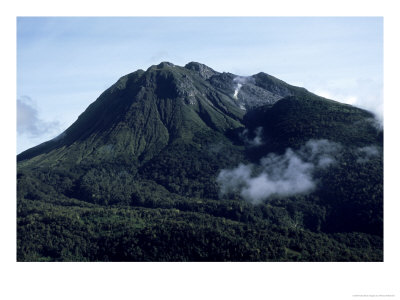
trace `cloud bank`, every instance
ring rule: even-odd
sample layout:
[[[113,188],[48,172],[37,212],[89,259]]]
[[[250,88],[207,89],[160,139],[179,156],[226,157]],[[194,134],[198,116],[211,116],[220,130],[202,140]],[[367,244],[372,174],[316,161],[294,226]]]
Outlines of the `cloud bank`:
[[[302,147],[296,151],[288,148],[283,155],[270,154],[260,160],[260,165],[248,164],[249,165],[241,164],[233,169],[227,169],[221,170],[217,177],[217,182],[220,187],[220,195],[223,196],[227,195],[238,194],[245,200],[254,204],[258,204],[272,196],[289,196],[297,194],[303,194],[311,192],[316,188],[316,181],[313,177],[315,170],[326,168],[335,163],[335,157],[341,148],[341,145],[327,140],[310,140]]]

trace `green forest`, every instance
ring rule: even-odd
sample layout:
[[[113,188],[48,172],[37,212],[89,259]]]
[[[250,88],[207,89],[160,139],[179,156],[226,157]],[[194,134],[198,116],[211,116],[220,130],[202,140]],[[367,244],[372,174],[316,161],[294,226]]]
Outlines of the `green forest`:
[[[383,261],[383,130],[377,127],[372,114],[366,111],[317,96],[304,89],[291,86],[265,73],[255,74],[236,99],[232,97],[235,87],[233,74],[217,72],[201,64],[191,63],[184,67],[163,63],[144,71],[140,70],[123,77],[92,104],[65,133],[63,138],[52,140],[21,153],[17,158],[17,261]],[[304,160],[302,165],[312,167],[312,153],[306,154],[304,146],[308,141],[322,141],[338,144],[337,149],[321,156],[329,167],[314,167],[311,172],[314,188],[307,192],[282,194],[276,192],[256,203],[248,202],[240,189],[224,194],[217,179],[222,170],[235,170],[239,165],[252,166],[252,179],[263,172],[262,160],[268,157],[283,157],[290,150]],[[261,104],[253,99],[265,94],[275,101]],[[241,110],[238,105],[246,106],[248,110]],[[254,146],[257,137],[261,142]]]

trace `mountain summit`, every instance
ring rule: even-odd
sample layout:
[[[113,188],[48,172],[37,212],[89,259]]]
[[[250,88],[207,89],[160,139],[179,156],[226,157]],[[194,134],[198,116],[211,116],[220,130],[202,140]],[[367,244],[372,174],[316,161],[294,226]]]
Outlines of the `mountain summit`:
[[[248,77],[242,77],[229,73],[219,73],[203,64],[192,62],[183,67],[166,62],[149,67],[146,71],[139,70],[122,77],[104,93],[80,115],[76,122],[56,138],[24,152],[17,157],[19,161],[41,156],[38,160],[45,161],[49,156],[61,161],[69,159],[83,161],[100,156],[104,157],[105,149],[113,149],[112,154],[113,158],[119,155],[127,156],[138,161],[148,160],[164,147],[178,139],[188,139],[200,132],[213,131],[221,133],[243,126],[241,122],[246,111],[260,106],[273,104],[284,97],[307,91],[289,85],[265,73],[261,73]],[[71,158],[65,151],[79,153],[79,157]]]
[[[17,156],[18,261],[54,260],[69,261],[301,261],[382,261],[383,207],[383,132],[376,125],[370,112],[315,95],[300,87],[293,86],[265,73],[243,76],[217,71],[201,63],[191,62],[183,67],[165,62],[125,75],[103,93],[58,137],[25,151]]]

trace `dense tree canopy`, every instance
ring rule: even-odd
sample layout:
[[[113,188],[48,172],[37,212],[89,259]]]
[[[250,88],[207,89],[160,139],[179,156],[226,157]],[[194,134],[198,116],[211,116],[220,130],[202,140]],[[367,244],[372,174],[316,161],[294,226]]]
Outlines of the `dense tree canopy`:
[[[165,63],[123,77],[95,101],[66,132],[62,139],[50,141],[18,155],[17,186],[17,261],[383,261],[383,131],[378,128],[369,112],[313,95],[304,89],[291,86],[262,72],[250,78],[236,98],[232,97],[235,87],[234,74],[216,72],[203,65],[192,63],[184,68]],[[319,157],[328,167],[315,167],[310,171],[315,187],[304,193],[272,194],[256,202],[247,201],[239,189],[223,194],[217,178],[221,170],[235,170],[239,164],[251,167],[253,177],[268,171],[262,159],[278,160],[293,152],[303,165],[311,170],[313,153],[303,147],[307,142],[318,140],[335,147]]]

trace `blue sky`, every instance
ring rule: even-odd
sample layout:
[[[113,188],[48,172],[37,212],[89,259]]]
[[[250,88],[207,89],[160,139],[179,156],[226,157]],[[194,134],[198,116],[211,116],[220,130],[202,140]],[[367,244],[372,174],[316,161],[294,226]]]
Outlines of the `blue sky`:
[[[291,84],[302,86],[313,92],[336,100],[372,110],[381,118],[383,113],[383,18],[377,17],[308,17],[264,17],[196,18],[174,17],[154,18],[147,17],[65,18],[34,18],[18,17],[17,24],[17,153],[58,135],[76,120],[80,113],[121,76],[139,69],[145,69],[162,61],[169,61],[180,66],[192,61],[204,63],[218,71],[232,72],[238,75],[251,75],[262,71],[277,77]]]

